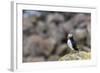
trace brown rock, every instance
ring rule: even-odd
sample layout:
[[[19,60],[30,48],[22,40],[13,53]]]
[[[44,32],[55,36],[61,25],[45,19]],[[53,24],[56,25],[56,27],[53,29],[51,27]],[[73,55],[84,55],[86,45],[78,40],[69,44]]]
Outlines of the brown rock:
[[[61,26],[64,31],[65,32],[69,32],[73,30],[73,26],[71,21],[69,21],[64,23],[61,25]]]
[[[30,55],[35,56],[39,55],[43,55],[47,56],[50,55],[50,54],[52,51],[55,44],[55,41],[54,40],[50,38],[48,39],[44,39],[41,37],[37,35],[34,35],[30,36],[27,40],[26,45],[23,46],[23,55],[25,56]]]
[[[80,14],[76,14],[71,20],[71,21],[73,24],[75,26],[81,23],[86,21],[87,16],[83,13],[78,13]]]
[[[87,52],[91,52],[91,49],[89,47],[85,46],[82,48],[82,50]]]
[[[61,55],[62,53],[63,55],[67,53],[68,50],[67,50],[67,44],[62,44],[62,45],[58,46],[57,50],[56,50],[56,55]],[[67,51],[66,51],[67,50]]]
[[[23,20],[23,30],[27,30],[28,28],[32,27],[32,22],[31,22],[29,17],[24,17]]]
[[[53,13],[48,15],[47,15],[46,19],[48,20],[46,20],[48,24],[49,23],[51,23],[54,22],[52,23],[58,24],[64,22],[64,16],[62,14],[58,13]]]
[[[44,38],[45,38],[49,37],[47,25],[46,26],[45,22],[41,21],[38,21],[37,24],[38,24],[36,28],[36,31],[38,35]]]
[[[51,55],[50,57],[49,55],[48,61],[58,61],[59,57],[58,55]]]
[[[44,57],[30,57],[32,56],[26,58],[26,60],[25,58],[23,62],[36,62],[45,61]]]
[[[83,29],[79,28],[75,30],[75,38],[76,36],[77,40],[81,40],[87,37],[87,33],[88,34],[86,29]]]

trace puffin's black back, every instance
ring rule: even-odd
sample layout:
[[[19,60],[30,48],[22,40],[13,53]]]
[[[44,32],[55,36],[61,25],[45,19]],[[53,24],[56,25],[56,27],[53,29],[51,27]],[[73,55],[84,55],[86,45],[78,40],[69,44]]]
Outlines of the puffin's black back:
[[[73,48],[77,51],[78,51],[77,44],[73,37],[70,38],[70,39],[72,43]]]

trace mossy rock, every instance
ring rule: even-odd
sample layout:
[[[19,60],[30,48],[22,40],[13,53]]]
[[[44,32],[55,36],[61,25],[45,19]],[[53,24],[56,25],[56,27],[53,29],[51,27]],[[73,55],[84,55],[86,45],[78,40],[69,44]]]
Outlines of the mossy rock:
[[[59,61],[63,61],[72,60],[86,60],[91,59],[91,52],[87,52],[81,51],[80,52],[72,53],[67,54],[60,58]]]

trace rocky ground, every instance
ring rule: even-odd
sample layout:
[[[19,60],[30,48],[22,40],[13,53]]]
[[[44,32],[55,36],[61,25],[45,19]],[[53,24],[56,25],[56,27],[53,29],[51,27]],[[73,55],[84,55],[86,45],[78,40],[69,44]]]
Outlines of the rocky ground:
[[[59,61],[65,61],[78,60],[87,60],[91,59],[91,53],[90,52],[80,51],[81,52],[67,54],[60,58]]]
[[[23,10],[23,31],[22,29],[23,35],[23,62],[31,62],[48,61],[66,60],[81,59],[90,59],[91,47],[91,43],[90,45],[91,39],[91,14],[87,13],[83,13],[65,12],[61,12],[45,11],[41,11],[27,10]],[[77,45],[80,51],[78,52],[80,53],[74,53],[72,54],[70,50],[67,46],[67,36],[70,31],[73,35],[76,42],[77,40]]]

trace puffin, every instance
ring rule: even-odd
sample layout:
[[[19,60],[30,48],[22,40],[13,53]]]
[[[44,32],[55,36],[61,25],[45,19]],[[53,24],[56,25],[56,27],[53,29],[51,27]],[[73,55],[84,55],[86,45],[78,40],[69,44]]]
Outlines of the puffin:
[[[74,39],[72,34],[70,32],[67,37],[67,45],[71,50],[72,51],[77,51],[78,53],[79,50],[77,46],[77,43]]]

